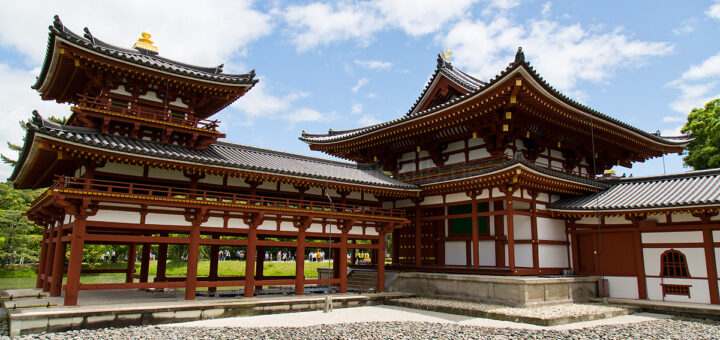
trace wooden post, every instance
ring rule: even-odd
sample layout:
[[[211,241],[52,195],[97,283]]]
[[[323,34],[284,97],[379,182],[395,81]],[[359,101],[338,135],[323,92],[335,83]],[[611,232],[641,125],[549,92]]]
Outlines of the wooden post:
[[[156,282],[166,282],[166,269],[168,250],[168,243],[161,243],[158,247],[158,253],[156,271],[156,276],[154,280]],[[160,236],[163,237],[168,237],[170,233],[161,233]]]
[[[71,245],[70,256],[68,266],[68,270],[67,285],[65,291],[64,306],[73,306],[77,305],[78,293],[79,289],[82,260],[84,245],[84,240],[86,225],[86,216],[82,215],[77,215],[73,225],[71,240]]]
[[[128,256],[126,271],[126,283],[133,283],[134,281],[135,266],[136,258],[137,247],[135,243],[128,244],[128,253],[127,258]]]
[[[44,269],[45,279],[42,287],[44,292],[49,292],[51,287],[51,278],[53,274],[54,260],[56,242],[55,242],[53,237],[59,229],[59,222],[57,222],[55,226],[49,230],[48,237],[48,244],[46,264]]]
[[[148,282],[149,272],[149,265],[151,249],[151,245],[148,243],[143,243],[142,246],[141,260],[141,264],[140,277],[139,282]]]
[[[533,268],[539,270],[539,240],[537,224],[536,199],[537,195],[533,195],[530,205],[530,211],[532,215],[530,217],[531,227],[532,249],[532,258]]]
[[[505,220],[503,215],[495,215],[494,218],[495,250],[496,267],[505,267],[505,244],[502,238],[505,234],[504,230]],[[500,211],[504,210],[503,201],[495,201],[493,204],[493,211]]]
[[[354,221],[346,221],[341,227],[340,249],[336,261],[337,261],[338,275],[340,280],[339,289],[339,293],[347,293],[347,283],[348,279],[347,266],[347,254],[348,234],[354,223]],[[383,264],[383,270],[384,268],[384,259]]]
[[[217,281],[218,277],[218,270],[219,252],[220,250],[219,245],[211,245],[210,250],[210,259],[209,278],[209,282],[213,282]],[[220,239],[220,234],[213,234],[211,239]],[[215,292],[217,287],[209,287],[208,290],[210,292]]]
[[[44,229],[41,245],[41,250],[39,256],[38,262],[36,284],[36,288],[43,288],[45,285],[45,279],[42,278],[45,272],[45,268],[47,264],[48,256],[47,252],[48,248],[48,237],[51,224],[47,224]]]
[[[645,271],[644,267],[643,252],[642,244],[641,235],[640,231],[636,229],[633,233],[634,243],[634,248],[636,267],[637,276],[638,294],[639,299],[647,299],[647,288]],[[636,223],[635,228],[639,227]]]
[[[385,278],[385,235],[386,231],[382,228],[378,231],[379,235],[377,245],[377,259],[378,257],[377,266],[377,292],[384,292]]]
[[[712,230],[708,226],[704,226],[703,231],[703,239],[705,254],[709,288],[710,298],[712,304],[720,304],[720,300],[718,288],[718,276],[716,266],[717,259],[715,255],[715,249],[713,243],[713,239]]]
[[[508,197],[506,203],[507,234],[508,240],[507,239],[508,255],[508,268],[514,272],[515,268],[514,240],[514,224],[512,199],[512,195],[508,193]]]
[[[187,269],[187,273],[185,285],[185,300],[195,300],[197,284],[197,271],[199,252],[200,226],[202,220],[202,216],[196,216],[192,220],[192,225],[189,237],[188,252]]]
[[[296,264],[295,287],[295,295],[304,295],[304,280],[305,244],[305,233],[307,228],[299,227],[298,230],[297,242],[296,255]]]
[[[265,246],[256,246],[257,252],[255,275],[255,280],[264,280],[264,272],[265,250]],[[256,285],[256,289],[260,290],[262,289],[262,285]],[[259,240],[263,240],[264,239],[263,235],[256,238]],[[272,254],[269,255],[272,256]]]
[[[56,232],[55,243],[53,259],[52,280],[50,287],[50,297],[56,297],[61,295],[61,291],[64,273],[66,247],[66,243],[62,241],[63,234],[62,225],[58,225]]]
[[[256,252],[257,230],[257,225],[249,225],[248,236],[247,234],[246,260],[246,269],[245,276],[244,297],[254,297],[254,286],[255,278],[254,280],[255,262]]]

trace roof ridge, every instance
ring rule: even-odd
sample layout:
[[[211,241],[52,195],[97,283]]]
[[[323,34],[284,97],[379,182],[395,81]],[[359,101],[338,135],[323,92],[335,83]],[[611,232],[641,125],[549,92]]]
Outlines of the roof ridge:
[[[619,184],[631,182],[653,182],[673,179],[682,178],[705,177],[717,175],[720,175],[720,168],[712,168],[714,169],[693,170],[677,173],[657,175],[653,175],[634,177],[619,178],[605,179],[598,179],[605,183],[615,184]]]
[[[265,152],[270,154],[283,155],[312,161],[316,161],[324,163],[331,163],[337,165],[349,167],[353,168],[357,168],[360,164],[356,163],[346,162],[311,156],[294,153],[267,148],[225,141],[218,141],[213,144],[229,147],[241,147],[247,149],[253,150],[259,152]]]

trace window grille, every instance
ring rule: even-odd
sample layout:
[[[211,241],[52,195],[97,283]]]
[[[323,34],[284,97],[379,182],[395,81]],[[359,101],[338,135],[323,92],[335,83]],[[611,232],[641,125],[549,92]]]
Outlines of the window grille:
[[[687,262],[685,255],[681,252],[673,249],[666,251],[661,255],[661,261],[662,269],[661,273],[662,277],[690,278],[688,269]]]
[[[690,297],[690,285],[665,284],[662,284],[662,290],[663,296],[670,295],[680,295]]]

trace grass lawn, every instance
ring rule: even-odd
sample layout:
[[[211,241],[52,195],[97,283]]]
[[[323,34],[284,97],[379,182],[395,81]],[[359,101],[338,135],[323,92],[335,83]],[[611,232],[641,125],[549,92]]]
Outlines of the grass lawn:
[[[10,269],[0,270],[0,289],[31,288],[35,287],[36,278],[34,269],[27,266]],[[295,275],[295,262],[265,262],[263,267],[265,276],[286,276]],[[245,261],[219,261],[218,266],[218,276],[242,276],[245,272]],[[124,282],[126,274],[108,273],[104,274],[81,275],[81,283],[115,283]],[[187,261],[168,261],[166,272],[167,276],[182,276],[186,275]],[[327,268],[332,266],[330,262],[305,262],[305,278],[317,278],[317,268]],[[126,262],[111,263],[83,264],[83,268],[92,269],[119,269],[126,268]],[[198,266],[198,276],[209,276],[210,261],[199,261]],[[155,276],[157,261],[150,261],[150,280]],[[140,264],[139,261],[136,265],[136,273],[140,273]]]

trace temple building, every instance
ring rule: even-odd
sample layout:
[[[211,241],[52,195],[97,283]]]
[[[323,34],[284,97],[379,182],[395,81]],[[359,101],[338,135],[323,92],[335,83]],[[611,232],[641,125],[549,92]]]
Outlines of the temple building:
[[[484,82],[454,67],[445,56],[439,54],[435,72],[409,111],[395,120],[351,130],[331,130],[326,134],[302,133],[300,139],[316,150],[351,162],[339,162],[220,141],[224,136],[211,116],[241,97],[257,83],[254,73],[224,74],[221,67],[198,67],[163,58],[145,32],[131,50],[112,46],[94,37],[87,28],[81,37],[66,28],[56,16],[50,31],[46,58],[35,88],[43,99],[72,104],[67,124],[55,124],[35,114],[28,128],[24,149],[10,179],[17,188],[49,187],[26,214],[45,229],[36,284],[56,297],[64,293],[66,305],[77,305],[79,290],[146,288],[185,288],[185,299],[194,299],[198,288],[243,287],[244,296],[253,296],[261,286],[293,286],[296,295],[322,282],[304,277],[304,255],[307,247],[333,249],[333,276],[328,283],[340,292],[348,291],[348,252],[365,251],[372,253],[371,268],[377,272],[376,291],[385,290],[386,240],[391,240],[392,271],[404,271],[518,276],[567,275],[599,276],[607,280],[601,291],[615,297],[719,304],[718,283],[720,232],[720,169],[651,177],[621,178],[608,171],[615,165],[629,166],[667,153],[680,153],[691,140],[689,136],[668,137],[643,131],[569,99],[544,81],[526,60],[520,48],[511,64],[494,78]],[[125,283],[80,284],[81,268],[84,244],[121,244],[130,248]],[[297,256],[295,276],[284,277],[263,275],[264,247],[292,248]],[[245,275],[218,277],[218,248],[228,246],[245,248],[247,256]],[[166,276],[168,244],[187,246],[187,277]],[[210,247],[210,275],[197,276],[199,247]],[[159,245],[157,274],[153,282],[149,282],[149,253],[151,245]],[[135,250],[139,246],[142,250],[140,274],[135,273]]]

